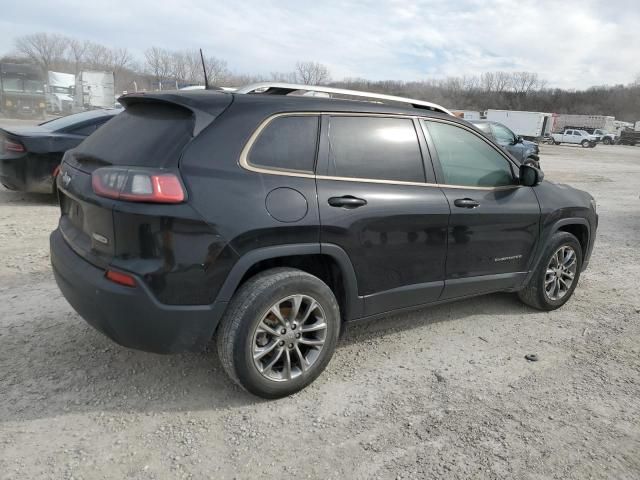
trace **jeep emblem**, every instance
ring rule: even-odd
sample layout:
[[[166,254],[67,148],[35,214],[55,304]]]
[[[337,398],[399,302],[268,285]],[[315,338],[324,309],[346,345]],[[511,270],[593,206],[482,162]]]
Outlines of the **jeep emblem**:
[[[61,177],[62,183],[64,187],[68,187],[72,179],[72,177],[65,171]]]

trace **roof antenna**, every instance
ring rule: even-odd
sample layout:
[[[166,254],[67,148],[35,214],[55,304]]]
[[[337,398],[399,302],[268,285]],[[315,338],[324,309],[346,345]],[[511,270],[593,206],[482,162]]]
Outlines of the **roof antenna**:
[[[201,60],[203,69],[205,86],[205,90],[206,90],[210,89],[208,80],[206,67],[202,49],[200,47],[199,51],[200,51]]]

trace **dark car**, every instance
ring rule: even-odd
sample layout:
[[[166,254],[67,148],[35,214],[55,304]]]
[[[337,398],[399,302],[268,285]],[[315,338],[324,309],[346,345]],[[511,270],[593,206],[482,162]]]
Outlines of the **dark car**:
[[[522,164],[525,164],[540,168],[539,148],[536,143],[526,140],[512,132],[509,128],[499,122],[484,120],[469,120],[473,125],[487,135],[504,148],[517,160]]]
[[[291,394],[312,382],[329,363],[344,323],[497,291],[517,292],[524,302],[543,311],[558,308],[570,298],[591,255],[597,226],[595,203],[589,193],[543,181],[540,170],[516,163],[498,144],[438,106],[407,100],[403,106],[306,96],[284,96],[292,90],[317,88],[279,86],[255,94],[200,92],[133,94],[121,98],[126,110],[65,156],[57,182],[62,217],[51,237],[51,259],[57,284],[68,301],[89,323],[123,346],[160,353],[202,349],[215,336],[221,363],[232,379],[254,394],[272,398]]]
[[[111,109],[84,112],[55,119],[36,126],[20,127],[8,127],[0,128],[0,181],[7,189],[43,193],[54,193],[54,173],[66,151],[79,145],[84,139],[117,114],[121,110]]]

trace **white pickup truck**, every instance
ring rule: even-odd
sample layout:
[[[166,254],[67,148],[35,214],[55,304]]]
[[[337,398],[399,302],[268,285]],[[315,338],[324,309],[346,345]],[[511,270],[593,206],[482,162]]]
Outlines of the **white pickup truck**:
[[[591,148],[595,147],[598,140],[598,137],[583,130],[571,129],[566,129],[563,133],[553,134],[551,135],[555,144],[558,145],[562,143],[579,144],[585,148]]]

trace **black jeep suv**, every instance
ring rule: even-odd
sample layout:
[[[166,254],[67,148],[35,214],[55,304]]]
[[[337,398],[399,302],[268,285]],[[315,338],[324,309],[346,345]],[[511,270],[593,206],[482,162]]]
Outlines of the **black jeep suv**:
[[[216,93],[209,91],[127,95],[121,101],[127,109],[65,155],[57,181],[61,211],[59,226],[51,235],[51,259],[58,286],[73,308],[92,325],[123,346],[162,353],[199,349],[215,338],[221,362],[232,379],[252,393],[272,399],[304,388],[322,372],[333,354],[343,323],[496,291],[515,291],[525,303],[545,311],[560,307],[570,298],[592,252],[597,224],[594,200],[588,193],[542,180],[542,173],[528,165],[520,166],[500,147],[468,123],[447,114],[445,109],[281,94]]]

